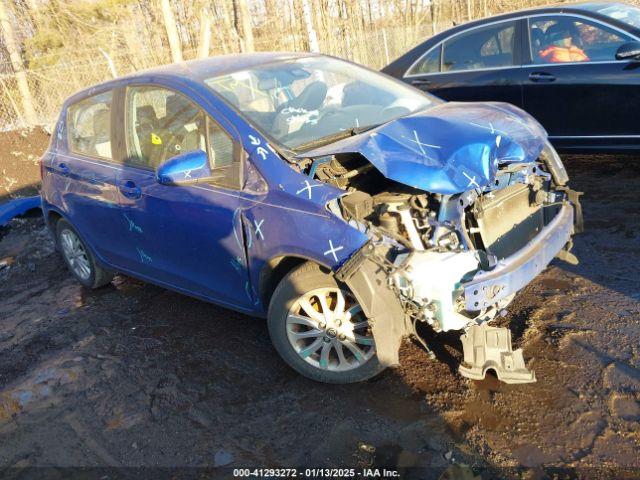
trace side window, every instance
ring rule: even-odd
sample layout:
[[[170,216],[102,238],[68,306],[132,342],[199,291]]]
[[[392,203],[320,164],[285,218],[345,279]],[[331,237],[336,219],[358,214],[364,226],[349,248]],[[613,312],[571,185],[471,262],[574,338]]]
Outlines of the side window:
[[[469,70],[511,66],[515,64],[514,56],[515,22],[502,22],[495,25],[474,29],[468,32],[462,33],[449,40],[445,41],[443,49],[443,71]]]
[[[209,155],[211,166],[214,169],[222,167],[228,167],[234,163],[234,146],[233,141],[223,129],[213,121],[209,121],[208,132],[210,149],[209,147]]]
[[[406,75],[419,75],[424,74],[435,73],[440,72],[441,46],[441,45],[433,49],[424,56],[415,64],[412,67],[407,73]]]
[[[200,108],[185,96],[174,91],[159,87],[149,86],[140,86],[127,89],[126,104],[126,130],[128,153],[127,163],[136,166],[155,169],[174,156],[196,150],[207,151],[205,114]]]
[[[68,133],[68,140],[71,151],[81,154],[99,157],[112,160],[111,135],[111,115],[112,92],[110,91],[83,100],[70,106],[67,113]]]
[[[534,63],[556,63],[602,61],[614,61],[616,52],[620,45],[632,39],[604,25],[584,19],[579,19],[566,16],[544,16],[529,20],[529,28],[531,51],[532,58]]]
[[[243,175],[242,164],[240,160],[240,155],[237,154],[234,141],[225,130],[212,120],[208,119],[208,128],[209,156],[213,179],[212,183],[220,186],[239,190],[243,188]]]

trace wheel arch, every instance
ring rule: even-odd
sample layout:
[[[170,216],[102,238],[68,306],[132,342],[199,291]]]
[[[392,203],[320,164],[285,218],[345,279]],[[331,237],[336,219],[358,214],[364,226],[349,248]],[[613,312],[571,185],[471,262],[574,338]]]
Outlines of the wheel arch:
[[[54,243],[57,248],[57,243],[56,227],[59,220],[64,219],[69,221],[63,213],[57,209],[50,206],[43,210],[44,217],[46,225],[53,239]]]
[[[302,255],[290,254],[284,254],[273,257],[266,262],[260,271],[258,291],[263,305],[268,308],[272,296],[277,286],[287,274],[304,263],[313,263],[319,266],[327,272],[332,272],[329,266],[321,263],[314,259]]]

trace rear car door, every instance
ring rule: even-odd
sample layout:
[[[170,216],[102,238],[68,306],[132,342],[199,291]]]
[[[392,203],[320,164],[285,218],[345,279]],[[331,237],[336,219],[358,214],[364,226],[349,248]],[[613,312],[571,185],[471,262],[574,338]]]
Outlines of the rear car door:
[[[248,272],[242,266],[246,264],[242,227],[238,213],[246,203],[240,188],[242,169],[238,167],[243,158],[237,144],[226,130],[189,97],[173,89],[157,85],[136,85],[127,87],[124,110],[127,151],[127,157],[118,185],[124,221],[121,225],[119,234],[126,245],[121,262],[126,269],[138,275],[197,296],[206,297],[236,308],[247,309],[252,304],[247,292]],[[160,165],[177,155],[200,149],[208,153],[212,168],[219,178],[218,183],[180,186],[170,186],[158,184],[155,172]]]
[[[585,17],[571,15],[547,14],[529,18],[528,37],[530,64],[524,68],[524,108],[543,124],[556,146],[594,146],[612,143],[622,144],[626,142],[637,143],[632,137],[640,135],[637,118],[640,107],[640,62],[617,61],[614,54],[621,45],[635,39],[628,34],[613,27]]]
[[[427,52],[409,68],[403,79],[407,83],[449,101],[504,101],[518,106],[522,105],[520,64],[521,38],[520,32],[523,24],[520,20],[507,20],[492,24],[477,26],[465,31],[459,32],[448,38]]]
[[[121,166],[114,158],[113,118],[114,90],[108,90],[68,105],[66,113],[66,149],[57,150],[48,170],[53,177],[53,189],[60,198],[54,202],[63,209],[67,217],[98,257],[110,264],[117,255],[117,247],[112,241],[112,226],[120,217],[116,184]]]

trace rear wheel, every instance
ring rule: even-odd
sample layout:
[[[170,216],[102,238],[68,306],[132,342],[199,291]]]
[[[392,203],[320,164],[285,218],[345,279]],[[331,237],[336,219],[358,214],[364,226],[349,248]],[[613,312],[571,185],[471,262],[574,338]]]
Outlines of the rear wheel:
[[[314,380],[329,383],[351,383],[366,380],[381,372],[384,368],[378,363],[371,327],[358,302],[345,284],[339,284],[332,275],[321,270],[318,265],[307,263],[295,269],[283,279],[275,291],[271,300],[268,320],[270,336],[275,347],[286,363],[303,375]]]
[[[70,223],[63,219],[59,219],[56,225],[56,230],[57,242],[63,257],[69,269],[75,278],[83,285],[89,288],[98,288],[107,284],[113,279],[113,274],[104,269],[97,264],[94,257]]]

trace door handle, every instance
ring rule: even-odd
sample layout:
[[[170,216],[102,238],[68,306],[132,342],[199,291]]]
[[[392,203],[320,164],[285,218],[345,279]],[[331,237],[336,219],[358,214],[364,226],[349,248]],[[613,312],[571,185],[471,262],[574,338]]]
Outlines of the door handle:
[[[142,193],[140,188],[131,180],[127,180],[120,183],[118,187],[120,191],[125,197],[135,199],[140,198]]]
[[[57,169],[59,173],[63,176],[68,176],[70,172],[68,166],[64,163],[60,163],[58,164],[57,165]]]
[[[423,86],[427,86],[431,84],[432,83],[431,80],[421,79],[414,79],[416,80],[412,80],[411,83],[412,85],[418,87]]]
[[[556,80],[555,76],[545,72],[533,72],[529,74],[529,79],[534,82],[552,82]]]

